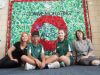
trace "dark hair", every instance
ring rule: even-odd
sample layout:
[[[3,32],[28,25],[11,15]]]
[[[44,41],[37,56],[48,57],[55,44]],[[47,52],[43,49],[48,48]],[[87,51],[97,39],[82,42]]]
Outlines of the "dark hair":
[[[77,32],[81,32],[83,35],[83,40],[87,39],[86,38],[84,34],[81,30],[77,30],[75,34],[76,36],[76,40],[80,40],[79,39],[77,35]]]
[[[39,35],[39,31],[34,31],[34,33],[33,31],[31,35],[33,36],[36,35],[40,36]]]

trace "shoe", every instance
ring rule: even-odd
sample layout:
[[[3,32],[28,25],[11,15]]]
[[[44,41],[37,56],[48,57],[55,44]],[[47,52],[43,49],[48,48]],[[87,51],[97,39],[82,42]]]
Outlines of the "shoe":
[[[60,68],[60,63],[57,61],[49,64],[48,63],[48,67],[49,69],[56,68]]]
[[[42,69],[48,69],[48,65],[47,65]]]
[[[91,65],[98,66],[100,65],[100,60],[94,60],[95,62]]]
[[[29,70],[34,69],[37,67],[34,65],[32,65],[28,63],[26,63],[25,66],[25,70]]]
[[[61,62],[60,65],[61,67],[65,67],[66,66],[64,62]]]

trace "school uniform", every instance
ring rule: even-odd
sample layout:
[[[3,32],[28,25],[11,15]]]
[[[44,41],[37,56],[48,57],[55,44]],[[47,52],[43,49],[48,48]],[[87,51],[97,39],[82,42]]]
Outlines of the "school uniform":
[[[70,51],[71,51],[71,50],[68,40],[64,39],[63,41],[58,41],[56,51],[58,53],[59,57],[65,55]],[[72,55],[68,58],[70,58],[71,65],[73,62],[73,56]]]
[[[29,43],[27,47],[27,51],[29,54],[30,52],[32,56],[37,59],[41,60],[41,54],[44,53],[44,50],[42,45],[40,44],[39,43],[36,47],[33,43]]]

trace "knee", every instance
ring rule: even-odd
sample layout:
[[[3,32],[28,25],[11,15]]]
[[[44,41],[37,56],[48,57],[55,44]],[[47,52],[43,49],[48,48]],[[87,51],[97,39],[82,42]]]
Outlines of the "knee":
[[[61,56],[59,59],[60,62],[64,62],[66,65],[70,65],[70,61],[69,57],[65,56]]]
[[[21,60],[25,60],[27,56],[26,55],[22,55],[21,58]]]
[[[56,55],[52,56],[54,57],[54,59],[58,60],[58,56]]]
[[[62,61],[66,60],[66,56],[63,56],[59,57],[59,60]]]

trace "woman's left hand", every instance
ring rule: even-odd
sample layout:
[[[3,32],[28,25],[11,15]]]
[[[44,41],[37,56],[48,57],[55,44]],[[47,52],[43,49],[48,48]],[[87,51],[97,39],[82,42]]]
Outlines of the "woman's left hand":
[[[85,59],[89,57],[87,56],[82,56],[81,59]]]

